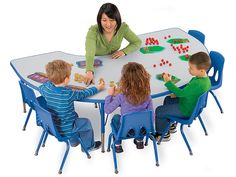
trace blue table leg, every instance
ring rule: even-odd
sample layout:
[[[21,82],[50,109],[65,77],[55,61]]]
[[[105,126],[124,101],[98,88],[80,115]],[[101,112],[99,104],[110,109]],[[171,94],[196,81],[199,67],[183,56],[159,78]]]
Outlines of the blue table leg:
[[[104,103],[99,103],[99,108],[101,119],[101,139],[102,145],[101,152],[103,152],[104,154],[105,150],[104,146],[105,144],[105,118],[104,107]]]

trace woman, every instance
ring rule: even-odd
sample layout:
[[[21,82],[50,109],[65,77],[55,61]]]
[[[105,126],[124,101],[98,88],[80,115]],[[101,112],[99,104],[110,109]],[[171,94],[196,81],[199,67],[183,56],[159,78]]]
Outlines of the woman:
[[[141,40],[132,32],[127,24],[121,21],[121,17],[118,8],[114,4],[108,3],[104,3],[101,7],[98,13],[97,18],[97,25],[91,26],[87,34],[86,39],[86,67],[85,84],[89,85],[93,79],[94,75],[94,66],[93,68],[94,60],[95,55],[99,56],[111,54],[112,59],[117,59],[122,57],[138,49],[141,44]],[[119,49],[121,44],[124,37],[129,43],[126,47],[120,50]]]

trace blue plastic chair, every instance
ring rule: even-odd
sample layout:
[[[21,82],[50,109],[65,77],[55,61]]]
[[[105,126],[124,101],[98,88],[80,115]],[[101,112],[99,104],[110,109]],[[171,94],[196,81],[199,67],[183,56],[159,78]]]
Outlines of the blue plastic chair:
[[[158,144],[160,144],[164,136],[167,132],[169,129],[171,124],[175,122],[181,124],[180,127],[180,131],[183,138],[189,151],[190,155],[193,155],[191,148],[184,133],[183,128],[184,125],[191,125],[194,119],[197,118],[198,118],[200,122],[203,129],[204,129],[206,136],[207,134],[207,132],[202,120],[201,116],[200,115],[204,108],[206,107],[207,101],[208,92],[203,93],[198,99],[198,101],[191,116],[186,118],[187,117],[179,117],[175,116],[167,115],[168,122],[169,122],[167,127],[165,129],[161,137],[158,142]]]
[[[209,77],[211,81],[211,88],[210,92],[214,98],[222,114],[223,112],[223,110],[216,96],[213,91],[221,87],[223,78],[223,73],[224,63],[225,59],[224,59],[223,55],[218,52],[214,51],[211,51],[209,55],[210,55],[211,61],[211,67],[209,68],[208,73],[209,75],[210,70],[214,69],[213,70],[213,75]]]
[[[44,108],[37,104],[35,104],[35,109],[38,117],[41,123],[43,128],[43,132],[40,139],[39,143],[37,147],[35,155],[36,154],[38,154],[39,149],[43,141],[47,138],[48,134],[53,136],[60,142],[65,142],[66,144],[66,150],[62,161],[58,172],[60,175],[62,172],[62,170],[68,154],[70,149],[69,137],[62,137],[58,132],[55,126],[52,118],[52,114],[49,112]],[[78,136],[79,141],[84,152],[86,153],[87,157],[88,158],[90,159],[91,157],[84,145],[81,139]]]
[[[146,141],[145,145],[147,145],[148,139],[149,138],[153,141],[154,151],[155,155],[156,165],[159,166],[158,159],[158,155],[155,138],[151,135],[151,133],[155,133],[153,125],[153,115],[152,111],[144,111],[140,112],[134,112],[126,114],[121,117],[121,125],[118,132],[116,132],[112,124],[111,125],[112,131],[109,136],[108,143],[108,147],[107,151],[109,152],[110,151],[110,147],[112,147],[113,156],[115,171],[116,175],[118,172],[117,161],[115,147],[116,142],[122,140],[134,138],[141,138],[146,137]],[[130,130],[134,130],[134,135],[132,136],[127,136]],[[141,129],[146,129],[145,134],[141,134]],[[111,143],[111,142],[113,138],[113,142],[111,146]]]
[[[203,45],[205,42],[205,36],[202,32],[195,30],[189,30],[188,33],[189,34],[195,38],[198,39]]]
[[[46,103],[45,99],[41,96],[37,97],[36,96],[32,88],[28,87],[24,82],[20,80],[19,83],[21,90],[22,97],[23,103],[24,112],[26,112],[26,108],[25,104],[27,104],[29,107],[30,108],[28,113],[23,127],[23,131],[25,131],[31,114],[34,109],[34,103],[38,103],[38,101],[40,101],[42,106],[47,104]],[[36,123],[39,127],[39,121],[36,115]]]

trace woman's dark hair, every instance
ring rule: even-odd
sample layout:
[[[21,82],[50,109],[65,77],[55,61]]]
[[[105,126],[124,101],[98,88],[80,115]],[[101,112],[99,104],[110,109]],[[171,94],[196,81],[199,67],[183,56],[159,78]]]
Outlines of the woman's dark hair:
[[[117,24],[116,32],[118,31],[121,25],[121,18],[120,13],[118,9],[114,4],[110,3],[106,3],[101,6],[97,16],[97,22],[99,30],[101,33],[102,35],[103,33],[103,29],[101,23],[102,14],[105,13],[109,18],[114,19],[115,19],[115,20]]]

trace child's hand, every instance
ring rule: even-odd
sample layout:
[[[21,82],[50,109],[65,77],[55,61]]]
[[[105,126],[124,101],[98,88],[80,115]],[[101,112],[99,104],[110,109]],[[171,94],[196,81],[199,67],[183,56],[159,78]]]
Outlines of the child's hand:
[[[105,81],[101,78],[100,80],[99,78],[99,83],[97,87],[98,90],[100,91],[104,89],[105,87]]]
[[[171,98],[176,98],[176,95],[172,93],[170,95]]]
[[[164,73],[163,76],[164,81],[167,82],[170,80],[171,80],[171,75],[166,73]]]
[[[108,90],[108,94],[112,96],[116,95],[115,94],[115,87],[110,87]]]

